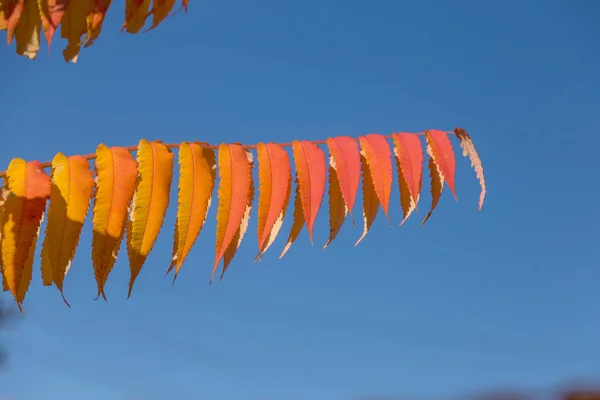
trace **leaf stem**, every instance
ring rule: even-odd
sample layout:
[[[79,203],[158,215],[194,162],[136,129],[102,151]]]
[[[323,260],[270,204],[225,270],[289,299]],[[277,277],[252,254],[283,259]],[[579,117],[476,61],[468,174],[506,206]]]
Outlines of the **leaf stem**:
[[[310,140],[308,141],[316,145],[322,145],[327,143],[327,140]],[[96,158],[96,153],[91,153],[89,154],[81,156],[87,160],[92,160]],[[165,143],[166,146],[172,149],[178,149],[180,146],[180,144],[172,143]],[[258,144],[249,144],[241,146],[245,149],[256,149]],[[208,148],[213,149],[218,149],[220,145],[214,145],[202,142],[201,143]],[[123,147],[128,151],[132,152],[136,151],[138,147],[137,145]],[[293,144],[293,142],[286,142],[282,143],[277,143],[283,147],[291,147]],[[41,163],[42,168],[50,168],[52,164],[51,160],[50,162]],[[6,174],[6,170],[0,172],[0,178],[4,178]],[[393,135],[383,135],[387,139],[391,139]],[[424,135],[425,131],[421,132],[417,132],[414,134]],[[447,131],[448,134],[452,134],[455,132]],[[408,133],[407,131],[402,133]]]

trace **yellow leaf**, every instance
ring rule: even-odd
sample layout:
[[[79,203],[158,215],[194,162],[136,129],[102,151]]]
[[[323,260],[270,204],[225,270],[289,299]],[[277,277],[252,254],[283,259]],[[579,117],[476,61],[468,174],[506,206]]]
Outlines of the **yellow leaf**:
[[[98,298],[101,294],[106,301],[104,286],[117,257],[124,232],[127,215],[127,211],[134,193],[137,173],[137,163],[126,149],[117,147],[109,148],[101,144],[97,147],[95,167],[97,189],[94,197],[93,220],[92,260],[98,289]]]
[[[216,174],[216,161],[214,151],[197,143],[182,142],[179,149],[179,160],[180,170],[177,217],[176,221],[174,241],[172,261],[167,273],[176,266],[174,279],[176,278],[184,261],[196,240],[205,222],[210,207]]]
[[[50,179],[44,172],[40,162],[34,161],[26,162],[21,159],[13,159],[9,165],[5,179],[5,186],[9,192],[4,205],[2,225],[1,262],[3,275],[6,279],[7,286],[13,295],[20,309],[31,278],[31,272],[35,247],[50,190]]]
[[[63,282],[72,262],[78,244],[81,231],[88,212],[94,184],[91,170],[88,161],[81,156],[74,156],[68,157],[60,153],[53,158],[51,175],[52,184],[45,237],[42,247],[41,265],[43,284],[49,286],[54,282],[63,297],[64,302],[68,305],[63,293]]]
[[[138,176],[137,187],[133,198],[131,215],[127,231],[127,244],[131,273],[128,296],[129,299],[135,281],[159,234],[169,202],[173,165],[173,154],[170,149],[161,142],[157,141],[151,143],[143,139],[139,144],[137,152],[138,170]]]

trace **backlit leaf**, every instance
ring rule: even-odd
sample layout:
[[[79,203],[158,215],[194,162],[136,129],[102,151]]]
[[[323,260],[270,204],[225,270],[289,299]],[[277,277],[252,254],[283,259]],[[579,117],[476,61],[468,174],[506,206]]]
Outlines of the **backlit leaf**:
[[[80,235],[89,207],[94,185],[92,174],[88,161],[80,156],[74,156],[68,157],[60,153],[53,158],[51,175],[52,183],[45,236],[42,247],[41,260],[42,279],[44,285],[49,286],[54,282],[67,304],[63,294],[63,282],[72,262],[79,240]]]
[[[460,140],[460,144],[463,150],[463,156],[468,156],[475,171],[481,187],[481,193],[480,193],[478,209],[481,211],[486,193],[486,186],[483,165],[470,135],[465,130],[457,127],[454,131],[456,137]]]
[[[219,263],[240,229],[247,209],[247,205],[252,183],[251,168],[251,159],[245,149],[239,144],[229,144],[222,143],[219,148],[218,155],[219,176],[220,180],[218,192],[219,201],[217,215],[216,248],[216,255],[211,278],[211,282]]]
[[[352,211],[354,207],[356,195],[359,187],[361,170],[360,163],[360,154],[357,141],[353,138],[345,136],[340,136],[327,139],[327,143],[330,155],[330,165],[334,168],[339,185],[341,193],[348,211],[352,215]]]
[[[398,173],[398,179],[403,219],[400,225],[402,225],[416,208],[418,203],[422,186],[423,162],[423,154],[420,140],[418,135],[406,133],[393,133],[394,145],[394,151]]]
[[[135,189],[137,173],[137,163],[126,149],[118,147],[109,148],[101,144],[97,147],[95,164],[97,189],[94,197],[93,220],[92,261],[98,288],[98,298],[101,294],[106,301],[104,286],[117,258],[126,225],[128,211]]]
[[[174,279],[176,278],[184,261],[196,240],[205,222],[210,207],[216,174],[216,161],[214,151],[199,144],[185,142],[180,145],[179,152],[180,175],[179,180],[178,205],[172,261],[167,273],[176,266]]]
[[[361,154],[367,162],[368,170],[370,174],[370,178],[381,206],[389,222],[389,204],[393,179],[392,174],[391,152],[387,141],[383,135],[375,134],[369,134],[359,138],[361,149]]]
[[[38,0],[38,4],[45,36],[49,49],[51,46],[52,38],[56,30],[60,24],[70,0]]]
[[[142,138],[139,144],[137,151],[138,175],[135,193],[132,202],[130,218],[127,229],[127,247],[131,272],[128,295],[129,299],[135,281],[159,234],[168,207],[173,167],[173,154],[169,148],[160,141],[150,142]]]
[[[314,240],[312,235],[314,223],[319,210],[325,189],[326,169],[324,152],[314,144],[308,141],[293,141],[293,154],[296,167],[296,192],[294,204],[294,214],[292,226],[287,242],[279,258],[283,257],[297,238],[306,222],[311,244]]]
[[[425,132],[425,135],[427,143],[427,152],[434,162],[438,167],[440,173],[451,190],[456,200],[457,198],[455,187],[455,171],[456,163],[452,144],[446,132],[438,130],[430,130]]]
[[[254,198],[254,185],[252,179],[252,175],[251,171],[253,166],[252,154],[248,151],[246,152],[250,165],[250,180],[249,193],[246,201],[246,205],[241,223],[235,235],[224,254],[224,262],[222,272],[219,280],[221,280],[241,243],[248,227],[252,205]]]
[[[9,165],[5,179],[5,186],[8,191],[4,205],[2,225],[1,262],[3,275],[6,280],[7,286],[13,295],[20,310],[31,279],[34,252],[47,200],[50,195],[50,179],[44,172],[41,165],[38,161],[27,162],[21,159],[13,159]]]
[[[259,253],[256,259],[260,259],[264,253],[271,245],[277,236],[281,228],[291,194],[291,174],[290,161],[287,153],[281,146],[271,143],[265,144],[260,142],[257,147],[258,161],[259,192],[258,213],[258,232],[257,230]]]
[[[24,7],[24,0],[0,0],[0,30],[7,30],[7,41],[8,45],[11,45],[15,32],[17,26],[23,11]]]

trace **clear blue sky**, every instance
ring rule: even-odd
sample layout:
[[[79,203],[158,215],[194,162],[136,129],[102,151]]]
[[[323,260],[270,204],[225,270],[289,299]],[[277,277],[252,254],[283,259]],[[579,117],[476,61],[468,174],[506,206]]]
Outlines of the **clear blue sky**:
[[[63,43],[57,36],[50,59],[44,46],[35,63],[15,56],[14,49],[0,46],[4,82],[2,88],[0,170],[14,157],[47,161],[60,151],[70,154],[90,154],[100,142],[110,145],[134,145],[142,138],[170,141],[199,140],[213,143],[324,139],[330,136],[465,127],[474,137],[486,168],[489,190],[483,212],[477,213],[478,184],[467,160],[459,156],[457,168],[458,204],[446,190],[438,209],[423,228],[417,227],[430,201],[426,186],[420,213],[401,228],[391,230],[380,213],[371,233],[357,249],[352,245],[361,232],[347,222],[337,240],[325,251],[320,250],[328,235],[327,207],[321,208],[315,234],[317,246],[311,249],[306,230],[281,262],[276,260],[292,221],[288,219],[277,242],[260,263],[251,264],[256,252],[255,223],[221,284],[208,286],[214,251],[214,204],[203,232],[174,287],[164,274],[169,264],[176,207],[173,200],[164,228],[128,302],[125,298],[129,272],[124,251],[106,285],[109,302],[94,301],[96,288],[90,260],[91,220],[87,225],[65,287],[72,309],[65,307],[56,288],[42,288],[37,262],[23,317],[11,332],[1,334],[10,352],[9,370],[0,375],[0,393],[21,400],[171,399],[252,400],[352,400],[374,395],[426,399],[497,388],[550,388],[566,379],[600,377],[600,290],[598,152],[600,145],[600,3],[591,0],[487,1],[232,1],[217,2],[191,1],[189,13],[170,18],[154,32],[136,36],[118,32],[124,15],[120,0],[111,9],[100,40],[83,52],[77,65],[65,65],[60,54]],[[402,218],[395,186],[390,217],[397,223]]]

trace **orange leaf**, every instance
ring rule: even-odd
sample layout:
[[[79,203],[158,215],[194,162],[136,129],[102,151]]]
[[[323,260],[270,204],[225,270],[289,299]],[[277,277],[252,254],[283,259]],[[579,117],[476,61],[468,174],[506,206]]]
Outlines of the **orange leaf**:
[[[389,222],[389,216],[388,214],[392,183],[392,166],[390,149],[386,139],[383,135],[375,134],[369,134],[359,138],[361,149],[361,154],[365,159],[367,163],[370,176],[372,182],[377,196],[384,212]]]
[[[334,168],[336,175],[345,204],[351,216],[354,207],[356,195],[360,181],[360,155],[357,141],[353,138],[345,136],[328,138],[327,143],[330,154],[330,164]]]
[[[169,202],[174,157],[172,151],[160,141],[150,142],[142,138],[137,149],[138,175],[135,192],[132,203],[130,218],[127,228],[127,247],[131,273],[129,287],[128,298],[130,297],[134,283],[157,238],[163,222]]]
[[[146,21],[146,19],[150,5],[150,0],[126,0],[125,19],[124,25],[121,30],[125,30],[129,33],[138,33],[144,25]]]
[[[212,199],[212,194],[216,177],[216,163],[214,151],[197,143],[182,142],[179,149],[179,161],[180,169],[177,218],[176,222],[172,261],[167,274],[176,266],[174,280],[175,280],[184,261],[196,240],[205,222]]]
[[[362,235],[355,244],[355,247],[365,238],[373,223],[376,217],[380,204],[372,178],[372,173],[369,171],[368,162],[365,156],[361,153],[361,168],[363,180],[363,220],[364,226]]]
[[[1,246],[2,271],[9,289],[13,295],[20,310],[31,279],[34,251],[47,201],[50,195],[50,179],[44,172],[40,162],[34,161],[27,162],[21,159],[13,159],[9,165],[5,179],[5,186],[8,192],[4,205],[2,225],[2,242]]]
[[[93,220],[92,257],[94,270],[98,288],[98,298],[101,294],[106,301],[104,286],[117,257],[124,232],[127,218],[127,212],[133,196],[136,183],[137,171],[137,163],[126,149],[118,147],[109,148],[100,143],[96,152],[97,157],[95,164],[97,189],[94,197]]]
[[[394,146],[394,152],[397,165],[401,204],[403,211],[403,219],[400,225],[404,223],[417,206],[422,186],[423,160],[423,154],[420,140],[418,135],[406,133],[393,133]]]
[[[287,152],[279,145],[271,143],[265,144],[259,142],[257,149],[259,168],[258,174],[259,180],[258,229],[258,241],[259,253],[256,259],[260,259],[264,253],[271,245],[280,231],[285,215],[291,192],[291,171],[289,158]]]
[[[88,211],[94,184],[91,170],[87,160],[80,156],[74,156],[68,157],[60,153],[53,158],[51,175],[52,183],[45,236],[42,248],[41,259],[41,265],[43,284],[48,287],[53,281],[63,297],[64,302],[68,305],[63,294],[63,282],[72,262],[78,244],[81,231]]]
[[[296,166],[299,188],[301,202],[305,220],[311,242],[313,241],[313,228],[321,203],[325,189],[326,172],[324,152],[314,144],[308,141],[293,141],[293,148],[294,159]]]
[[[454,181],[455,175],[455,157],[451,142],[447,133],[439,130],[430,130],[425,132],[425,136],[427,141],[427,152],[439,169],[439,172],[450,188],[456,200],[457,198]]]
[[[285,255],[299,235],[305,223],[304,212],[303,214],[302,205],[298,175],[296,175],[296,184],[294,206],[294,210],[292,227],[285,246],[279,257],[280,260]]]
[[[224,263],[221,275],[219,281],[223,278],[223,276],[241,243],[247,230],[253,201],[254,199],[254,188],[251,170],[250,172],[250,182],[249,193],[247,198],[246,205],[241,223],[229,246],[227,248],[224,254]],[[253,165],[251,152],[247,152],[248,160],[252,169]]]
[[[24,0],[24,4],[22,13],[15,31],[16,45],[16,50],[17,54],[26,56],[30,59],[35,59],[39,50],[40,46],[41,21],[38,7],[37,0]]]
[[[48,44],[49,49],[51,46],[53,35],[60,24],[69,2],[69,0],[38,0],[38,5],[46,40]]]
[[[279,259],[283,257],[297,238],[306,222],[311,242],[313,242],[312,233],[315,220],[320,207],[325,188],[325,153],[310,141],[293,141],[293,153],[296,166],[296,192],[294,204],[294,214],[292,227],[288,239]]]
[[[211,282],[218,265],[238,232],[244,218],[251,189],[251,155],[239,144],[229,144],[222,143],[219,148],[218,155],[219,175],[220,179],[218,192],[219,202],[217,214],[216,249],[216,255],[211,278]]]
[[[17,27],[22,13],[24,8],[24,0],[0,0],[0,30],[7,30],[7,41],[8,45],[11,45]]]
[[[479,204],[478,206],[479,212],[482,208],[486,192],[486,186],[483,165],[473,142],[469,134],[463,129],[457,127],[454,131],[456,137],[460,140],[460,144],[463,150],[463,156],[468,156],[475,171],[481,187],[481,191],[479,199]]]

